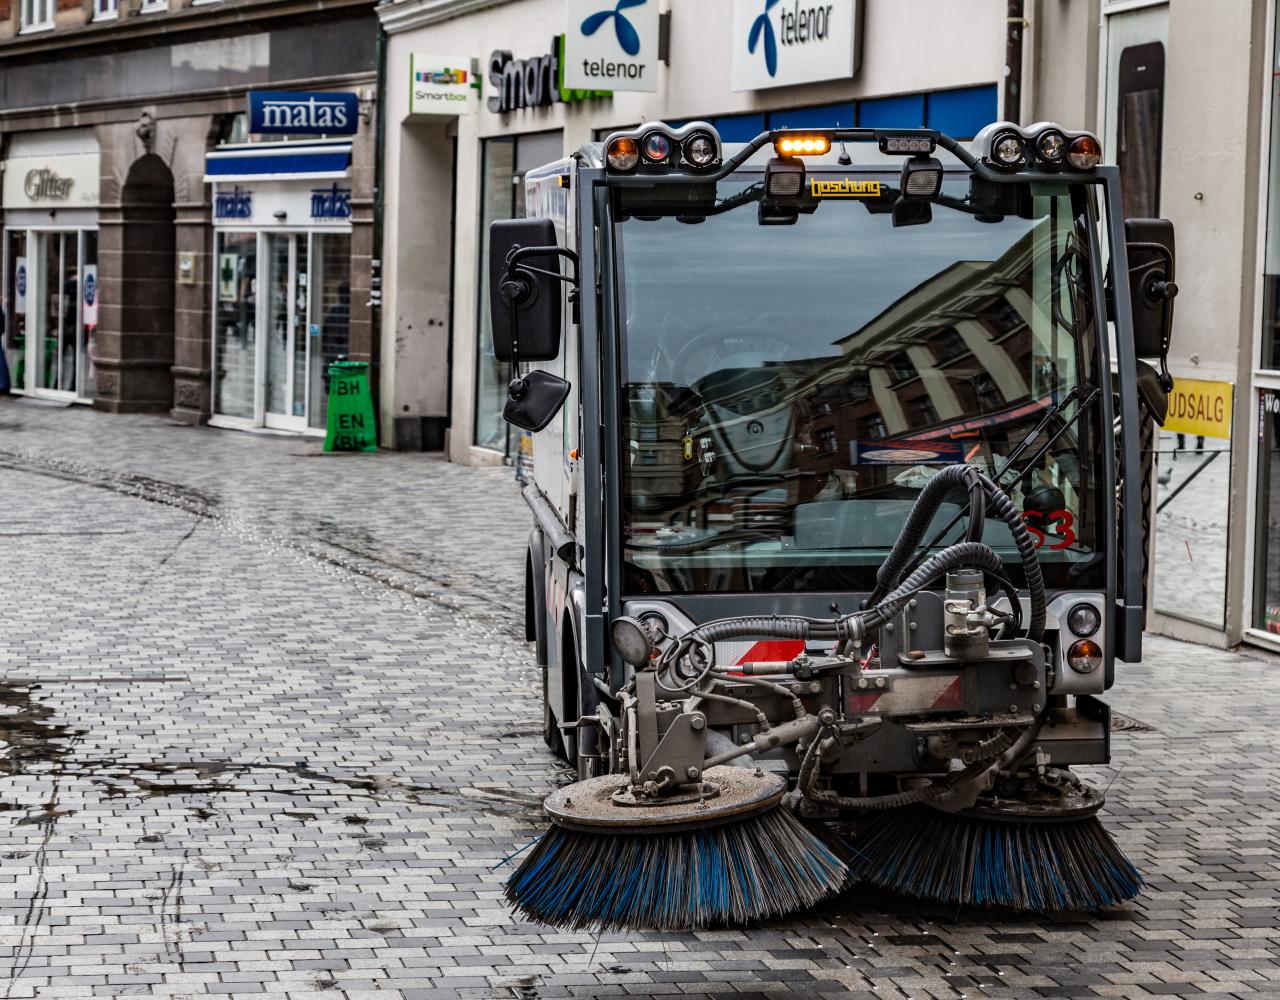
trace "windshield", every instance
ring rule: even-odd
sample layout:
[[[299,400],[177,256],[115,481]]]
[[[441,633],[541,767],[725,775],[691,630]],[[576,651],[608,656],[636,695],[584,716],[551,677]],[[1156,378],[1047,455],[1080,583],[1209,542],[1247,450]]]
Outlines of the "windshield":
[[[949,175],[924,224],[894,226],[895,175],[846,171],[830,189],[846,195],[811,202],[793,226],[759,224],[759,174],[720,182],[714,207],[661,211],[639,203],[644,191],[619,192],[615,243],[622,291],[620,308],[625,589],[627,593],[869,589],[920,488],[947,463],[968,462],[999,478],[1031,526],[1050,587],[1103,587],[1103,490],[1107,478],[1098,428],[1096,339],[1085,190],[1064,184],[1006,185],[996,212],[966,176]],[[983,537],[1006,557],[1017,580],[1017,557],[1008,528],[993,519]],[[961,508],[959,496],[934,521],[939,529]]]

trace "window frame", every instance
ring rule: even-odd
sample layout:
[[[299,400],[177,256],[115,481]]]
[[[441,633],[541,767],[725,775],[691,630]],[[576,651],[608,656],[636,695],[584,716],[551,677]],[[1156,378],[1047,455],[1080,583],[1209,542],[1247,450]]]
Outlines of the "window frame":
[[[19,0],[19,34],[50,30],[55,27],[56,11],[56,0]],[[38,8],[43,10],[45,20],[36,21],[34,15]]]
[[[117,20],[119,17],[119,0],[94,0],[94,6],[92,18],[93,21],[104,21]]]

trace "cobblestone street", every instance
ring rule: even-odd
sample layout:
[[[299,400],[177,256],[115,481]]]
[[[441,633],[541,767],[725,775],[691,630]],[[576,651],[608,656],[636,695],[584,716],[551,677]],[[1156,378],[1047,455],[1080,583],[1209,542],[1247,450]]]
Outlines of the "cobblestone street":
[[[750,929],[667,935],[562,934],[515,920],[501,899],[502,861],[537,833],[541,796],[564,776],[542,744],[538,675],[522,635],[522,551],[530,520],[508,469],[469,469],[414,454],[323,455],[319,441],[180,427],[160,417],[116,416],[19,400],[0,400],[0,472],[6,607],[0,686],[0,997],[269,995],[298,998],[695,996],[1008,997],[1280,996],[1280,663],[1259,653],[1228,653],[1150,637],[1146,664],[1124,668],[1109,701],[1126,717],[1112,739],[1115,766],[1088,775],[1109,790],[1104,819],[1150,883],[1137,902],[1106,912],[1048,919],[921,908],[854,890],[806,916]]]

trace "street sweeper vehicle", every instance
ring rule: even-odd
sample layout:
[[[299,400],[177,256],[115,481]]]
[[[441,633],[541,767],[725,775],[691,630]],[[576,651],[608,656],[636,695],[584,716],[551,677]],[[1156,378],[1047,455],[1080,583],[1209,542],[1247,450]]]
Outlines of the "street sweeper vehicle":
[[[1141,656],[1149,494],[1144,442],[1166,411],[1175,245],[1168,221],[1122,218],[1117,168],[1104,165],[1097,137],[1051,124],[987,126],[968,147],[935,129],[774,129],[731,151],[708,123],[625,130],[526,176],[526,218],[493,223],[489,236],[490,310],[496,356],[513,364],[505,418],[522,431],[520,474],[534,521],[526,558],[526,631],[542,667],[545,738],[578,775],[545,800],[549,830],[511,862],[507,899],[526,916],[557,926],[686,928],[759,919],[803,908],[842,888],[872,885],[930,901],[1039,910],[1095,908],[1134,897],[1143,880],[1096,817],[1104,797],[1072,768],[1109,762],[1109,709],[1099,696]]]

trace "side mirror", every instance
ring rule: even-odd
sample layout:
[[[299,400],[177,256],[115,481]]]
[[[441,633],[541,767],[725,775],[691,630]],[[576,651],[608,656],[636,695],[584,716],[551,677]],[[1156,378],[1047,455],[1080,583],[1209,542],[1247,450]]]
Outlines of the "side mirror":
[[[557,247],[554,225],[550,219],[515,219],[492,222],[490,229],[489,266],[491,318],[495,356],[501,361],[546,361],[555,359],[560,351],[561,299],[558,256],[563,252]]]
[[[534,369],[526,375],[513,378],[508,387],[508,399],[503,412],[504,419],[513,425],[532,432],[540,431],[546,427],[563,406],[571,387],[568,381],[544,370]]]
[[[1173,318],[1173,301],[1179,290],[1175,282],[1175,245],[1173,224],[1166,219],[1126,219],[1125,224],[1125,238],[1129,271],[1135,353],[1140,358],[1160,358],[1163,373],[1170,343]]]

